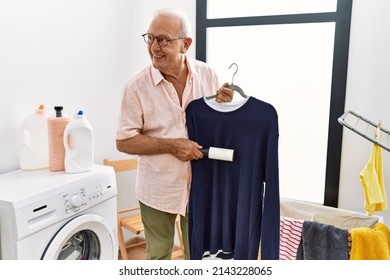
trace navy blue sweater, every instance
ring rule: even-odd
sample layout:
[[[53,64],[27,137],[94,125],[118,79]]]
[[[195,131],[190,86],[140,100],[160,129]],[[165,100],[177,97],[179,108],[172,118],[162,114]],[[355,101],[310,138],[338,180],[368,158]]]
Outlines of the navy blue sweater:
[[[203,253],[209,251],[212,255],[221,251],[228,253],[235,259],[257,259],[261,239],[261,259],[275,260],[279,258],[280,216],[278,155],[278,117],[275,108],[271,105],[250,96],[246,103],[236,110],[229,112],[221,112],[213,109],[205,103],[203,98],[192,101],[186,109],[186,117],[189,139],[196,141],[205,148],[212,147],[234,149],[234,162],[222,161],[205,158],[192,162],[192,179],[189,204],[189,238],[191,259],[202,259]]]

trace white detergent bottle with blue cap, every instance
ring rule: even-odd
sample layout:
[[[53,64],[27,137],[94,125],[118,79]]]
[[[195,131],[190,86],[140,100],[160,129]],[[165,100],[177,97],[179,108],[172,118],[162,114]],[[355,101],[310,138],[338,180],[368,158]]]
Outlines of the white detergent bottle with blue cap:
[[[65,129],[63,138],[65,150],[65,159],[64,164],[66,173],[76,173],[88,171],[93,168],[93,131],[91,126],[83,111],[84,110],[80,110],[68,124]]]

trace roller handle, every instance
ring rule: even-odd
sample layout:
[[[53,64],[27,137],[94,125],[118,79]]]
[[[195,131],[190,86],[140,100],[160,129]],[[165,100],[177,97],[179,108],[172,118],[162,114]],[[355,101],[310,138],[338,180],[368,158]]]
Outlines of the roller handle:
[[[209,151],[209,149],[200,149],[200,153],[201,151],[203,155],[207,157],[208,157]]]

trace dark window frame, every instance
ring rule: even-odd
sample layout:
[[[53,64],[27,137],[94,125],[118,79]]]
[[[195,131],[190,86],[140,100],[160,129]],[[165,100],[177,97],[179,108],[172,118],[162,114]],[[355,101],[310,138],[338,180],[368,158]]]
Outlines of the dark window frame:
[[[196,58],[202,61],[206,61],[206,36],[207,28],[212,27],[242,26],[257,25],[265,25],[306,23],[335,22],[335,35],[332,76],[331,95],[329,117],[326,169],[324,201],[324,205],[338,207],[339,185],[341,160],[342,138],[342,127],[338,122],[338,117],[344,114],[348,64],[349,45],[352,5],[353,0],[337,0],[337,10],[333,12],[306,14],[293,14],[285,15],[227,18],[207,19],[207,0],[196,0]]]

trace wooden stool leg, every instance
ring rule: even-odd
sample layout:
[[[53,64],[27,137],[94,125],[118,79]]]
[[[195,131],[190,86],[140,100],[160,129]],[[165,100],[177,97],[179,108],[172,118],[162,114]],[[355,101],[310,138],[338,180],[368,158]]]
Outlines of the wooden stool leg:
[[[119,249],[122,261],[123,260],[127,260],[128,258],[126,246],[124,239],[122,228],[121,223],[120,225],[120,221],[119,214],[117,218],[117,223],[118,237]]]

